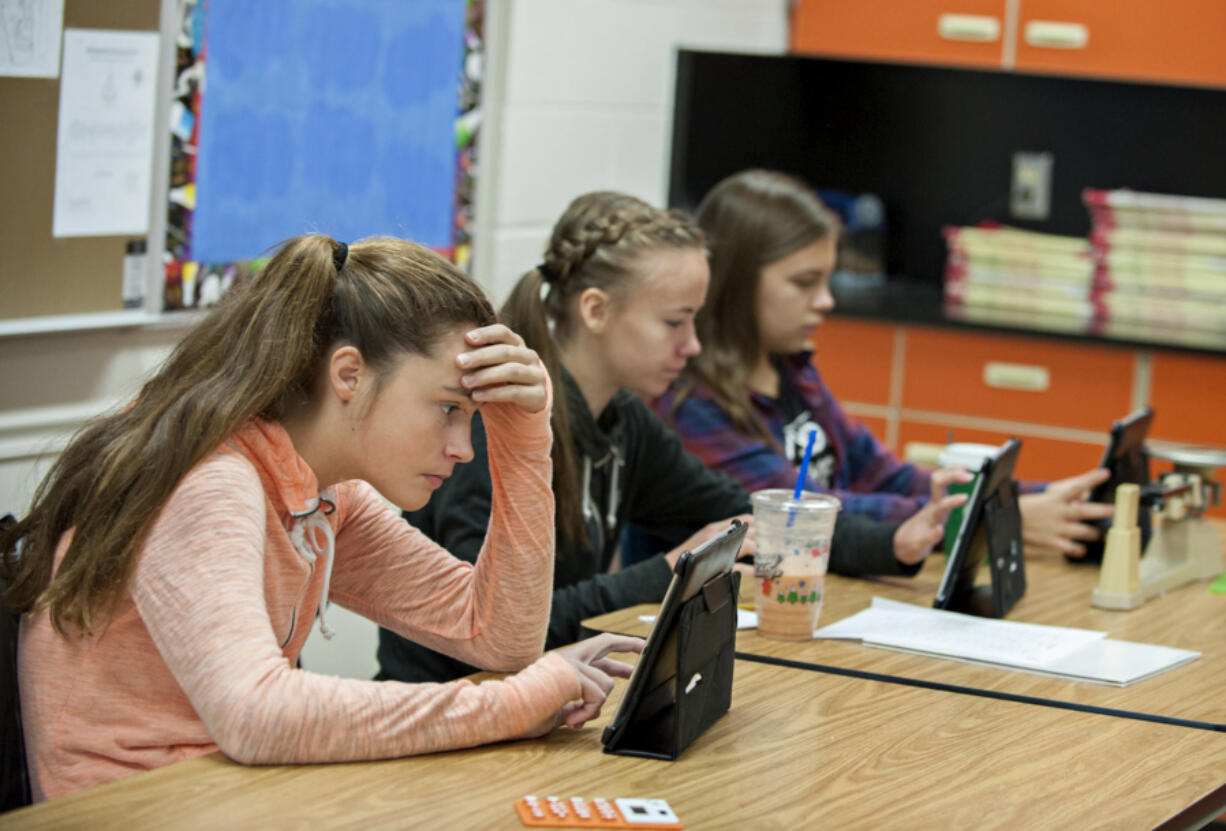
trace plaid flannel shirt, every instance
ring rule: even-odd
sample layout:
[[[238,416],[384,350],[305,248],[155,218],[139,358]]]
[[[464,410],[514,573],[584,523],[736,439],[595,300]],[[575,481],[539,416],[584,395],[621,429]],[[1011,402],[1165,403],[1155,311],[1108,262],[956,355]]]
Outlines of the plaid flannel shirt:
[[[810,476],[806,489],[832,494],[841,500],[843,511],[866,515],[879,520],[905,520],[928,502],[931,474],[913,465],[900,462],[863,424],[847,415],[823,383],[808,351],[779,357],[777,364],[804,402],[812,418],[824,430],[835,456],[830,488]],[[686,450],[703,460],[711,468],[730,474],[750,492],[766,488],[794,488],[799,468],[780,452],[784,439],[784,416],[776,399],[755,392],[751,393],[752,405],[774,439],[776,446],[735,428],[728,413],[717,403],[709,386],[699,385],[673,413],[674,390],[653,401],[654,410],[680,434]]]

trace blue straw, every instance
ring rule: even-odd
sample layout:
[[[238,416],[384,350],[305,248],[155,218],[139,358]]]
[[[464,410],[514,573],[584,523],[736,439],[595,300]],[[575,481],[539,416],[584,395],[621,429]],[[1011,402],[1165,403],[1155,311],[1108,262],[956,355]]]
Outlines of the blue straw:
[[[799,502],[807,480],[807,472],[810,464],[816,437],[816,430],[810,430],[795,486],[793,500]],[[792,508],[789,513],[787,527],[792,527],[796,516],[796,509]]]

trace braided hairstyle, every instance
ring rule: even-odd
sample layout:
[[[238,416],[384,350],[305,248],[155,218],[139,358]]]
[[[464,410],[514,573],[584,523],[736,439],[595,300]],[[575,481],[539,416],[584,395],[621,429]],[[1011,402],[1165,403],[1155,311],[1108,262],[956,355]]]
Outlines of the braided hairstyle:
[[[633,290],[642,253],[663,248],[704,250],[704,232],[683,212],[660,210],[630,195],[605,191],[585,194],[572,201],[555,225],[541,264],[523,275],[500,311],[503,322],[522,336],[528,346],[538,353],[550,374],[555,391],[551,420],[554,437],[552,448],[553,478],[559,540],[569,544],[590,546],[581,508],[579,465],[559,375],[560,363],[559,345],[574,335],[576,298],[589,288],[597,288],[616,298],[623,298]]]

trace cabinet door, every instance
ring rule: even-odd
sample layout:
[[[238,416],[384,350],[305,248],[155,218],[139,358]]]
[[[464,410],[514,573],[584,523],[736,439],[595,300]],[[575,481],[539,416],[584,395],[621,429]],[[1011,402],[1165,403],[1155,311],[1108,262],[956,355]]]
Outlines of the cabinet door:
[[[1226,86],[1226,3],[1221,0],[1110,0],[1020,0],[1015,67],[1019,70]]]
[[[966,428],[902,419],[899,429],[899,441],[900,455],[907,460],[930,459],[951,439],[955,441],[1000,445],[1013,436],[1021,438],[1022,446],[1015,471],[1016,478],[1031,481],[1050,481],[1067,477],[1089,470],[1100,464],[1106,443],[1106,433],[1100,443],[1081,442],[1022,434]]]
[[[1113,422],[1130,412],[1134,357],[1129,349],[1084,345],[1044,339],[964,332],[915,326],[906,332],[906,362],[902,400],[903,409],[1088,430],[1105,435]]]
[[[813,360],[825,383],[842,403],[853,402],[885,406],[890,403],[890,385],[896,327],[892,324],[838,317],[826,319],[813,337],[815,349]]]
[[[793,5],[791,23],[791,52],[826,56],[909,61],[940,64],[996,68],[1001,66],[1005,0],[830,0],[801,0]]]
[[[1153,353],[1151,364],[1152,375],[1150,401],[1156,413],[1151,433],[1152,438],[1222,447],[1226,447],[1226,357],[1192,355],[1158,350]],[[1218,474],[1226,477],[1226,470]]]

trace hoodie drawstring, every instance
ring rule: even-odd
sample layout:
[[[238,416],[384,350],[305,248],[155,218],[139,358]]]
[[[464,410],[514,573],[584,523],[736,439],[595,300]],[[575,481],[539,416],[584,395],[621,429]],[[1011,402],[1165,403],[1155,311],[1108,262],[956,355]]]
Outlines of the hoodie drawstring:
[[[590,494],[591,475],[593,467],[600,468],[610,464],[611,469],[606,504],[606,515],[604,519],[605,530],[610,530],[616,526],[618,508],[620,504],[620,485],[619,480],[620,470],[626,464],[617,446],[610,446],[608,454],[598,462],[593,463],[590,457],[583,455],[582,512],[585,521],[590,521],[595,513]]]
[[[616,446],[610,446],[610,457],[612,461],[609,491],[607,502],[607,511],[606,518],[607,528],[615,528],[617,517],[617,511],[620,501],[620,493],[619,476],[620,470],[624,465],[624,461],[619,450]]]
[[[331,491],[325,490],[318,497],[307,501],[308,509],[300,512],[290,512],[294,522],[290,530],[291,541],[297,551],[308,564],[315,564],[321,553],[326,558],[322,591],[319,606],[320,632],[326,639],[331,639],[336,632],[327,625],[325,617],[330,586],[330,581],[335,555],[335,535],[326,514],[335,508],[336,500]],[[325,544],[321,549],[317,543],[316,531],[323,534]],[[329,506],[328,510],[320,511],[322,503]]]

